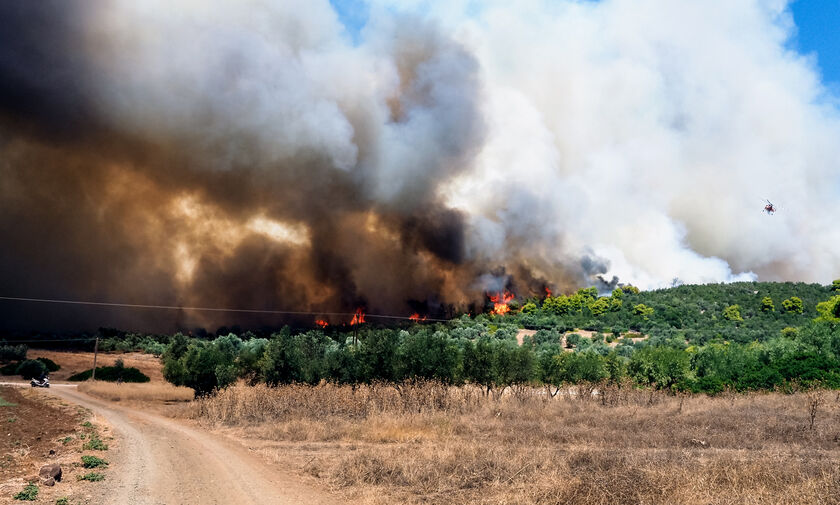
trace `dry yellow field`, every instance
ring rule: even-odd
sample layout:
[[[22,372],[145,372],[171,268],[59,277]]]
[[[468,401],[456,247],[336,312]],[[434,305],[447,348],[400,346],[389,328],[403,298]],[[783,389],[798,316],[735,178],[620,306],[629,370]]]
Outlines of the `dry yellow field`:
[[[496,401],[471,388],[448,388],[431,383],[397,389],[387,386],[286,386],[275,388],[239,385],[188,405],[181,414],[240,439],[267,459],[284,463],[361,504],[424,503],[455,504],[695,504],[840,504],[840,402],[834,392],[820,392],[812,430],[810,426],[809,397],[806,393],[676,397],[628,388],[604,390],[601,396],[565,393],[553,399],[536,389],[525,389]]]
[[[97,381],[87,381],[80,384],[78,388],[80,392],[111,401],[142,401],[165,402],[183,402],[193,400],[195,391],[186,387],[180,387],[165,383],[146,383],[142,384],[128,383],[116,383]]]

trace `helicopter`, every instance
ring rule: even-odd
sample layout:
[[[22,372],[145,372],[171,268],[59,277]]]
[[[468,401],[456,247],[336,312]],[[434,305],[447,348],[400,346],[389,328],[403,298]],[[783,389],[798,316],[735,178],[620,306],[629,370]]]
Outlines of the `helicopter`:
[[[773,203],[768,200],[764,200],[767,202],[763,209],[765,213],[769,214],[767,215],[772,215],[776,212],[776,208]]]

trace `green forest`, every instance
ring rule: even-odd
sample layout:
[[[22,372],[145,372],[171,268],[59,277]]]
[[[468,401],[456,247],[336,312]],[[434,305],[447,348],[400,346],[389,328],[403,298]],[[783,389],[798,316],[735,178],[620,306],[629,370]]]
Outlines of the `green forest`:
[[[715,394],[725,390],[766,390],[815,385],[840,389],[840,279],[829,285],[794,283],[747,283],[690,285],[645,292],[626,285],[603,297],[593,287],[562,295],[511,301],[508,314],[463,315],[446,322],[412,323],[394,327],[366,323],[354,329],[346,326],[296,330],[286,327],[269,335],[223,332],[216,336],[118,334],[105,339],[99,347],[104,350],[137,350],[162,355],[165,378],[174,384],[189,386],[202,395],[242,379],[255,383],[369,383],[379,381],[397,384],[413,380],[435,380],[450,384],[474,383],[489,393],[500,394],[508,388],[528,385],[543,386],[554,392],[564,385],[607,381],[675,391],[689,391]]]

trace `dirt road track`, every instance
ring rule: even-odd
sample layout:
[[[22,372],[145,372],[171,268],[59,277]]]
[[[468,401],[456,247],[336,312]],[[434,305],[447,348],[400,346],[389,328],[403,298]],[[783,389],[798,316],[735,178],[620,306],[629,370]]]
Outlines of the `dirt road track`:
[[[107,420],[119,438],[118,448],[109,456],[113,463],[105,483],[106,494],[101,497],[94,497],[94,502],[103,505],[129,504],[134,505],[247,505],[300,504],[323,505],[337,503],[329,495],[303,484],[292,475],[288,475],[271,468],[236,443],[167,418],[93,398],[70,387],[57,386],[50,389],[51,393],[68,401],[85,407]]]

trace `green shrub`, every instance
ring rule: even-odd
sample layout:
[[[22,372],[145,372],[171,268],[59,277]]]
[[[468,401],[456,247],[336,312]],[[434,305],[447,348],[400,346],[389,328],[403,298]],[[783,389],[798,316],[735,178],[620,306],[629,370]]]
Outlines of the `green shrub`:
[[[46,367],[48,371],[53,372],[60,370],[61,367],[53,361],[48,358],[40,357],[35,360],[42,362]]]
[[[728,320],[735,322],[742,322],[743,320],[740,311],[740,305],[732,305],[725,308],[723,312],[723,317]]]
[[[17,368],[16,373],[22,376],[25,381],[42,375],[47,373],[47,368],[45,364],[36,360],[24,360]]]
[[[97,367],[96,372],[96,379],[104,381],[115,382],[122,380],[122,382],[142,383],[149,382],[151,379],[136,368],[128,367],[108,366],[110,367]],[[69,377],[68,380],[73,381],[84,381],[90,379],[92,375],[92,370],[90,369]]]
[[[0,367],[0,374],[6,376],[17,375],[17,369],[21,363],[18,362],[14,362]]]
[[[634,315],[641,316],[646,320],[654,314],[654,309],[644,304],[638,304],[633,307],[633,311]]]
[[[104,474],[93,472],[91,472],[84,475],[76,477],[79,481],[83,480],[93,482],[101,481],[105,479]]]
[[[37,486],[31,483],[30,483],[20,492],[14,495],[14,500],[27,501],[35,501],[37,498],[39,490]]]
[[[688,383],[691,373],[689,355],[683,350],[663,346],[661,347],[644,347],[633,354],[628,365],[628,373],[640,384],[653,385],[661,389],[668,389]]]
[[[522,306],[521,312],[525,314],[531,314],[536,313],[538,309],[535,303],[531,302],[529,302]]]
[[[91,434],[89,441],[84,444],[83,449],[88,450],[98,450],[103,451],[108,450],[108,446],[101,440],[97,434]]]
[[[771,297],[764,297],[761,302],[761,308],[762,312],[771,312],[775,311],[775,307],[773,301]]]
[[[95,456],[87,455],[82,455],[81,458],[84,467],[89,469],[108,466],[109,464],[105,459],[99,458]]]
[[[55,505],[70,505],[70,502],[68,497],[61,497],[56,500]]]
[[[790,313],[801,314],[804,312],[804,307],[803,302],[800,297],[793,296],[788,299],[783,300],[782,304],[785,311]]]
[[[725,388],[725,384],[719,377],[713,376],[705,376],[707,377],[702,377],[693,383],[691,390],[696,393],[705,393],[711,395],[715,395],[723,392]]]
[[[0,347],[0,361],[22,361],[26,359],[27,350],[28,350],[27,346],[22,344],[18,345],[6,344],[2,344]]]

